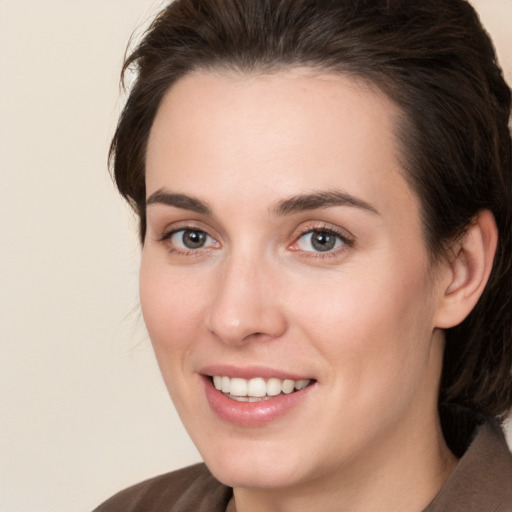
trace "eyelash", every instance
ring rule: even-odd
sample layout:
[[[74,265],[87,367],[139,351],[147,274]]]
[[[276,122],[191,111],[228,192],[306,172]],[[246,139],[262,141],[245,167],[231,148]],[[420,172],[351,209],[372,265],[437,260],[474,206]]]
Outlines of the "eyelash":
[[[304,257],[309,258],[320,258],[333,257],[346,250],[354,246],[354,239],[330,226],[323,224],[321,225],[309,226],[303,229],[296,235],[292,244],[288,246],[292,251],[301,252]],[[199,256],[211,248],[209,247],[199,247],[195,249],[190,248],[186,249],[169,243],[173,236],[181,232],[197,233],[201,233],[213,241],[218,245],[218,242],[205,230],[192,226],[181,226],[181,227],[165,232],[156,240],[160,243],[164,243],[171,253],[177,253],[184,256]],[[323,251],[309,251],[298,248],[294,248],[304,236],[315,233],[320,233],[336,237],[337,240],[341,242],[341,247],[337,247]]]
[[[353,247],[355,242],[353,238],[329,225],[322,224],[318,225],[309,226],[301,230],[297,235],[291,247],[293,251],[301,252],[303,257],[310,258],[328,258],[337,256],[348,249]],[[316,233],[336,237],[341,243],[341,247],[337,247],[324,251],[308,251],[292,247],[297,245],[301,239],[307,235]]]
[[[204,251],[209,249],[209,247],[199,247],[195,249],[190,248],[186,249],[187,248],[176,247],[174,244],[168,243],[172,238],[175,235],[181,232],[186,233],[186,232],[193,233],[203,233],[205,236],[214,241],[216,240],[204,230],[196,227],[190,226],[183,226],[178,228],[165,232],[156,240],[159,242],[165,244],[168,250],[172,253],[177,253],[181,255],[188,256],[193,256],[202,254]]]

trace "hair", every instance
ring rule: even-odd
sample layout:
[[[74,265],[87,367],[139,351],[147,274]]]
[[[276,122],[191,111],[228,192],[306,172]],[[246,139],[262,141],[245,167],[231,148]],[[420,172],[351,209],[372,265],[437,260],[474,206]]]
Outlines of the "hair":
[[[110,163],[118,189],[140,217],[140,241],[144,243],[146,224],[145,156],[149,133],[163,96],[176,81],[194,71],[234,70],[245,73],[271,73],[297,66],[360,77],[375,85],[398,105],[402,114],[396,133],[400,146],[405,177],[420,199],[426,245],[433,262],[445,257],[451,243],[463,234],[481,209],[492,211],[499,229],[499,242],[491,276],[479,303],[461,324],[446,331],[446,344],[439,403],[446,440],[456,453],[462,451],[473,423],[461,411],[502,418],[512,405],[512,145],[508,124],[511,108],[511,93],[502,75],[491,41],[470,4],[464,0],[258,0],[176,0],[160,12],[137,47],[125,60],[123,74],[134,68],[136,77],[118,124],[110,149]]]

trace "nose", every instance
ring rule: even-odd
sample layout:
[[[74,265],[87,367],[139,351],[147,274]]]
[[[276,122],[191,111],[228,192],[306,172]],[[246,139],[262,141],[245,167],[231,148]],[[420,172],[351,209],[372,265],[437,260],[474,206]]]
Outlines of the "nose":
[[[206,320],[209,331],[225,344],[234,345],[244,344],[251,340],[270,340],[278,337],[284,333],[287,327],[286,316],[278,298],[276,286],[276,275],[269,267],[263,263],[261,258],[251,257],[243,257],[237,258],[233,256],[225,261],[215,281],[216,285],[207,315]]]

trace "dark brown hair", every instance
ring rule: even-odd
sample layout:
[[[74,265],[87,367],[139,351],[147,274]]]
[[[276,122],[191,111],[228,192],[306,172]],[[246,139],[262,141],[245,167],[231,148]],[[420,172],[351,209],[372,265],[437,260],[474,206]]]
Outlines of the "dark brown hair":
[[[512,406],[512,171],[511,140],[508,125],[512,96],[499,68],[491,42],[472,7],[464,0],[176,0],[159,14],[136,49],[127,58],[122,72],[134,67],[137,75],[112,142],[110,157],[117,188],[139,215],[141,240],[143,244],[146,226],[145,199],[145,152],[150,130],[163,96],[176,81],[191,71],[227,68],[249,73],[273,72],[287,67],[308,66],[319,70],[353,74],[373,82],[399,106],[404,116],[396,130],[402,145],[402,162],[407,179],[421,201],[426,244],[434,262],[444,255],[451,242],[462,234],[480,210],[488,209],[494,214],[499,231],[499,244],[491,277],[481,300],[463,323],[447,331],[440,399],[441,417],[453,450],[459,453],[464,442],[455,439],[454,432],[469,424],[464,418],[457,427],[452,421],[465,415],[446,413],[455,409],[500,417]]]

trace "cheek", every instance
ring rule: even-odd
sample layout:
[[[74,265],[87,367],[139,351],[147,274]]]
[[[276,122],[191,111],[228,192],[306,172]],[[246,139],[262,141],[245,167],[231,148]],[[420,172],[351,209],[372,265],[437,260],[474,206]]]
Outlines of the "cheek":
[[[299,298],[290,309],[294,310],[295,320],[310,340],[314,340],[317,351],[326,359],[333,362],[333,371],[340,375],[350,375],[358,381],[372,383],[377,375],[391,382],[397,378],[397,374],[411,369],[411,373],[422,367],[428,357],[429,342],[432,334],[432,309],[423,265],[419,264],[411,268],[383,264],[351,269],[333,280],[322,282],[316,288],[308,287],[308,293],[298,293],[292,294]]]
[[[143,252],[141,263],[139,282],[140,302],[145,323],[157,356],[169,349],[185,349],[189,337],[200,324],[199,320],[202,315],[206,293],[207,282],[199,277],[192,279],[186,279],[183,272],[176,271],[164,262],[160,262]]]

